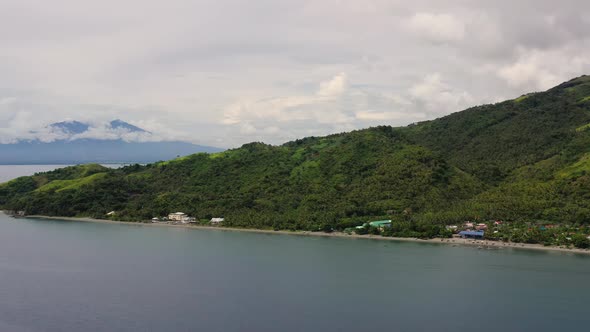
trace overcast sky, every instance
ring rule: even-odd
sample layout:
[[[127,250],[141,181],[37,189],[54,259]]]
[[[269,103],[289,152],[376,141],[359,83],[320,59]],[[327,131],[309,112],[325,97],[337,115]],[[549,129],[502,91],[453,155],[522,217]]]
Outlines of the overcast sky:
[[[322,135],[382,124],[401,125],[435,118],[479,104],[514,98],[526,92],[544,90],[571,78],[590,73],[590,1],[586,0],[456,0],[452,1],[430,0],[168,0],[164,1],[122,0],[85,1],[81,0],[0,0],[0,139],[19,138],[50,123],[70,119],[97,121],[120,118],[169,139],[186,139],[196,143],[232,148],[251,141],[262,141],[275,144],[310,135]]]

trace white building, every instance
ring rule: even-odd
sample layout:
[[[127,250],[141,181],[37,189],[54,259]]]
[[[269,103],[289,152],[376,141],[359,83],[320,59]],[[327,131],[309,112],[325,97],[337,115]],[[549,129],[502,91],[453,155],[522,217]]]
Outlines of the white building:
[[[175,212],[177,213],[172,213],[168,215],[168,220],[173,221],[179,221],[181,222],[188,219],[188,217],[185,213],[181,212]]]
[[[217,225],[223,222],[224,222],[224,218],[212,218],[210,221],[211,224],[213,224]]]
[[[476,230],[485,230],[487,229],[487,225],[483,223],[480,223],[475,226]]]

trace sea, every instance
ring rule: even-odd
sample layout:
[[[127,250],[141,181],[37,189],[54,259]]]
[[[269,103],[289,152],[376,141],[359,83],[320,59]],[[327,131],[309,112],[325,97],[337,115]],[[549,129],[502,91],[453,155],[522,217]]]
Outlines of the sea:
[[[283,331],[288,332],[305,331],[584,331],[590,326],[590,256],[568,253],[505,249],[489,250],[440,244],[385,241],[365,239],[329,238],[214,230],[110,224],[40,219],[15,219],[0,213],[0,331]],[[30,169],[13,170],[3,178],[30,173]]]

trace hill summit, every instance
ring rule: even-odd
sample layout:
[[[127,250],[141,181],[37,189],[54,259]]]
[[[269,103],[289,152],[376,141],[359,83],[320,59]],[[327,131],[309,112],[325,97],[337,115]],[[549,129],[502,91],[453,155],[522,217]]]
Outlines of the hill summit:
[[[33,214],[104,217],[107,212],[116,210],[118,219],[139,221],[165,215],[173,211],[182,211],[199,218],[224,217],[228,226],[302,230],[341,229],[361,224],[368,220],[392,219],[400,223],[409,223],[416,234],[436,234],[442,225],[472,220],[504,220],[534,222],[589,224],[590,218],[590,77],[582,76],[544,92],[534,93],[491,105],[478,106],[434,120],[398,128],[383,126],[323,137],[308,137],[279,146],[251,143],[235,149],[213,154],[196,154],[168,161],[114,170],[93,166],[79,166],[18,179],[0,186],[0,206]]]

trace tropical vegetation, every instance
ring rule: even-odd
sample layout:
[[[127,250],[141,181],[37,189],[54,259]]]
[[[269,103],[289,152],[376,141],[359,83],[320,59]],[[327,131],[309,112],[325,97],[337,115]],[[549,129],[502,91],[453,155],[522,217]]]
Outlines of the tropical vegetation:
[[[544,92],[534,93],[499,103],[475,107],[434,120],[403,127],[382,126],[323,137],[308,137],[276,146],[256,142],[234,149],[212,154],[200,153],[170,161],[112,169],[96,165],[81,165],[20,178],[0,185],[0,207],[9,210],[23,210],[30,214],[105,218],[108,211],[116,211],[117,220],[142,221],[174,211],[183,211],[200,219],[225,216],[225,226],[273,229],[302,230],[341,230],[360,225],[370,220],[393,219],[395,226],[386,235],[426,237],[449,236],[445,225],[474,221],[502,220],[518,224],[541,225],[548,224],[569,225],[580,228],[590,224],[590,77],[582,76]]]

